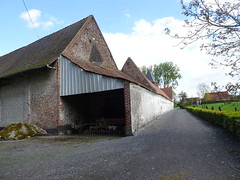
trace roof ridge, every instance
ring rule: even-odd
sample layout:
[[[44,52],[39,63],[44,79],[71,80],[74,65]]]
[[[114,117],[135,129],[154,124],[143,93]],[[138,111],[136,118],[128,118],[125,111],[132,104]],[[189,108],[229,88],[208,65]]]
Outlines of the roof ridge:
[[[93,15],[89,15],[89,16],[82,19],[74,23],[62,28],[63,29],[60,29],[52,33],[42,37],[37,40],[26,45],[16,49],[8,53],[1,56],[0,57],[0,61],[1,59],[1,58],[5,56],[6,55],[13,53],[16,51],[20,50],[29,46],[39,41],[39,42],[44,39],[48,37],[52,37],[51,36],[58,33],[63,30],[75,25],[80,22],[86,19],[91,16]]]
[[[155,85],[143,74],[130,57],[129,56],[123,67],[121,71],[129,76],[139,83],[141,86],[157,94],[161,95],[166,98],[169,99],[170,99],[166,94],[165,92],[160,89],[160,88]]]
[[[29,70],[42,67],[53,62],[60,56],[62,52],[70,42],[78,31],[79,31],[88,18],[92,16],[92,15],[85,18],[59,30],[27,45],[13,51],[0,57],[0,78],[1,78]]]
[[[82,25],[78,32],[74,35],[69,43],[64,49],[61,53],[62,54],[64,54],[65,50],[66,52],[67,50],[69,47],[69,45],[70,47],[73,41],[74,43],[74,40],[79,32],[80,32],[81,29],[84,29],[84,25],[85,27],[90,20],[90,18],[93,18],[93,15],[89,15],[89,16],[73,24],[71,25],[73,25],[83,20],[85,20],[84,24]]]

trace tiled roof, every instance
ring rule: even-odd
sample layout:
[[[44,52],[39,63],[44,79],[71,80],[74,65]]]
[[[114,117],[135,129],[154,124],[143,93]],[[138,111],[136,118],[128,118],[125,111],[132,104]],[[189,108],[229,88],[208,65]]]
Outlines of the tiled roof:
[[[52,34],[45,37],[26,46],[0,57],[0,78],[8,76],[28,70],[40,68],[55,61],[60,55],[71,41],[79,30],[80,30],[84,23],[86,22],[87,18],[85,18],[80,21],[65,28]]]
[[[133,79],[119,70],[117,68],[115,62],[107,62],[109,66],[103,67],[105,66],[99,66],[95,64],[90,62],[91,60],[91,56],[89,62],[80,59],[76,59],[72,56],[68,56],[68,53],[63,53],[66,48],[68,47],[71,42],[76,36],[87,20],[91,18],[94,19],[92,15],[82,20],[63,29],[45,37],[28,45],[10,53],[1,57],[0,58],[0,78],[2,78],[33,69],[41,68],[45,66],[54,62],[59,57],[62,55],[64,56],[77,65],[82,68],[86,71],[111,77],[123,79],[137,84],[139,83]],[[97,58],[101,55],[99,55],[95,52],[93,56],[91,52],[92,57],[98,55]]]
[[[155,85],[147,78],[146,77],[140,70],[136,65],[131,58],[128,58],[124,65],[122,69],[122,72],[126,74],[132,78],[136,81],[142,86],[153,92],[161,95],[168,99],[170,99],[162,90]]]
[[[86,22],[90,18],[94,19],[92,15],[76,23],[71,25],[45,37],[26,46],[0,57],[0,78],[2,78],[26,71],[30,70],[44,67],[56,61],[58,57],[62,55],[64,56],[77,65],[85,70],[93,73],[100,74],[111,77],[123,79],[134,83],[142,86],[169,99],[167,95],[160,89],[145,77],[131,59],[129,58],[121,71],[118,70],[115,63],[113,59],[106,61],[109,65],[103,66],[99,66],[91,62],[91,60],[95,62],[96,58],[100,56],[96,48],[91,52],[90,61],[84,61],[80,59],[76,59],[72,56],[65,52],[65,51],[69,46],[76,36],[82,35],[78,33]]]
[[[229,98],[229,95],[227,91],[223,91],[225,92],[219,92],[205,93],[204,98],[202,98],[206,101],[210,101],[223,100]]]
[[[168,87],[170,88],[161,88],[161,89],[171,100],[173,97],[173,92],[172,87]]]

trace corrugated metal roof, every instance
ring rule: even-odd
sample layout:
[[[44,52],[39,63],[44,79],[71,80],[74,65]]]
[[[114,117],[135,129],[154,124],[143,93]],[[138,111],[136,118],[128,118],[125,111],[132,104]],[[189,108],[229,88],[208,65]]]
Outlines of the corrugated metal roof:
[[[62,56],[61,55],[60,62],[60,96],[65,96],[79,94],[97,92],[110,90],[119,89],[124,87],[123,82],[123,80],[117,78],[113,78],[106,76],[89,72],[86,71],[81,68],[66,58]]]
[[[63,54],[62,56],[66,58],[75,64],[80,67],[84,70],[88,72],[90,72],[94,73],[99,74],[110,77],[117,78],[129,81],[130,82],[132,82],[136,84],[140,84],[139,83],[129,76],[121,71],[117,69],[108,68],[95,65],[89,62],[77,59],[71,56]]]

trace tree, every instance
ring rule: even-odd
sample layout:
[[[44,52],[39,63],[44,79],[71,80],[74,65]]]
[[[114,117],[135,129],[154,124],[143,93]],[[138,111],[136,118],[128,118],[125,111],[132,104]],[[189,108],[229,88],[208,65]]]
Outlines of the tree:
[[[181,91],[178,96],[179,98],[180,104],[184,104],[186,102],[187,98],[187,93],[183,91]]]
[[[219,92],[223,91],[224,88],[228,93],[230,95],[229,98],[230,100],[235,101],[240,100],[240,83],[238,82],[237,82],[234,84],[230,82],[225,86],[221,86],[216,83],[217,82],[213,82],[212,81],[211,86],[213,86],[213,88],[212,92]]]
[[[230,96],[232,100],[240,100],[240,83],[238,83],[238,82],[234,84],[229,82],[225,87],[228,92],[231,96]]]
[[[190,20],[185,20],[185,27],[188,27],[190,29],[186,36],[178,34],[174,35],[171,34],[170,29],[166,28],[166,33],[176,38],[181,39],[180,44],[184,44],[184,47],[199,40],[206,40],[200,47],[202,49],[206,49],[207,53],[216,57],[221,56],[225,58],[221,61],[213,60],[212,65],[221,65],[226,66],[231,68],[229,75],[236,76],[240,74],[240,0],[224,0],[213,0],[209,1],[205,0],[192,0],[186,5],[183,0],[181,0],[181,3],[183,11],[182,14],[186,16]]]
[[[141,67],[140,68],[141,71],[146,77],[148,70],[152,72],[152,66],[149,67],[143,66]]]
[[[210,91],[210,87],[204,83],[201,83],[197,85],[197,93],[199,97],[199,98],[203,98],[205,94],[205,93],[209,93]]]
[[[146,73],[148,70],[151,71],[155,79],[160,87],[164,88],[171,87],[176,88],[177,85],[178,87],[178,79],[181,79],[180,68],[176,65],[175,65],[171,62],[164,62],[166,63],[161,63],[158,65],[154,64],[154,65],[149,67],[143,66],[141,69],[141,70],[146,76]]]
[[[212,90],[210,91],[214,93],[215,91],[215,93],[218,92],[224,91],[224,86],[222,85],[218,85],[217,82],[211,82]]]

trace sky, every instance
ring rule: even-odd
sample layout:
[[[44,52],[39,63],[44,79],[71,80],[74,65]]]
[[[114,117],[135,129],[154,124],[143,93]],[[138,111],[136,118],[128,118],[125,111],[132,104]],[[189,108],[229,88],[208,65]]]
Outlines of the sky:
[[[186,92],[189,98],[197,96],[197,84],[204,83],[210,86],[211,82],[217,82],[220,86],[237,80],[225,75],[228,71],[223,68],[214,69],[209,64],[212,58],[199,49],[199,43],[187,47],[183,49],[177,45],[178,41],[165,34],[164,29],[168,26],[173,32],[184,33],[187,31],[182,26],[185,18],[182,14],[180,0],[107,0],[91,0],[87,1],[79,0],[23,0],[10,0],[1,0],[0,13],[0,56],[4,55],[29,44],[45,36],[57,31],[90,15],[94,16],[101,30],[118,67],[120,70],[129,56],[138,67],[162,63],[170,61],[179,66],[182,79],[178,81],[179,85],[175,91],[177,94],[182,91]],[[34,26],[34,28],[25,9],[24,1],[26,5]]]

